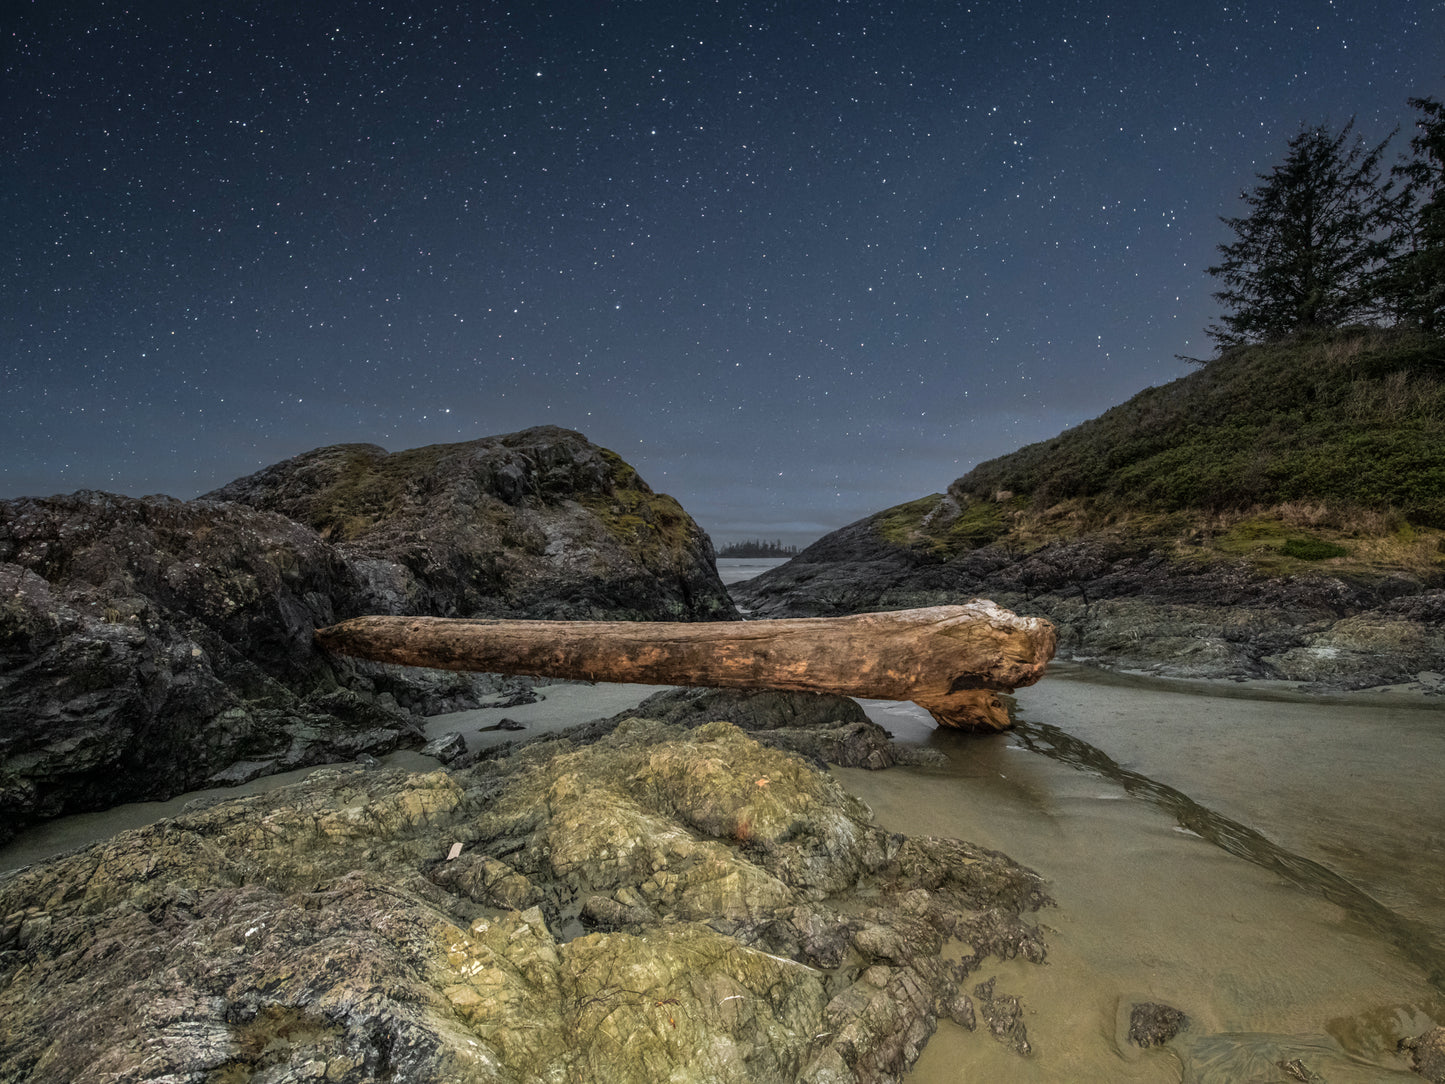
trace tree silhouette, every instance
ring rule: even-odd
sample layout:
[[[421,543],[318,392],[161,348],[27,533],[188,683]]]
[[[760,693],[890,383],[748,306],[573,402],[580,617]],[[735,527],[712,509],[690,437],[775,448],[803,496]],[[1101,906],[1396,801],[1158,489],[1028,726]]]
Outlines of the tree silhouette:
[[[1437,334],[1445,331],[1445,104],[1430,98],[1411,98],[1408,103],[1420,112],[1416,134],[1411,140],[1412,157],[1391,171],[1404,185],[1397,201],[1397,218],[1391,241],[1396,253],[1381,275],[1381,291],[1396,320]]]
[[[1379,165],[1389,138],[1368,150],[1352,135],[1353,121],[1336,135],[1323,126],[1304,128],[1290,140],[1285,161],[1258,177],[1262,183],[1241,195],[1251,211],[1243,217],[1221,219],[1236,234],[1236,241],[1218,246],[1224,260],[1207,270],[1224,284],[1214,296],[1227,310],[1208,333],[1222,347],[1280,339],[1306,330],[1338,327],[1368,319],[1377,313],[1378,272],[1390,250],[1391,199],[1388,185],[1381,182]]]
[[[742,541],[724,546],[718,553],[719,558],[781,558],[795,556],[799,552],[797,546],[786,546],[779,540],[770,541],[756,540]]]

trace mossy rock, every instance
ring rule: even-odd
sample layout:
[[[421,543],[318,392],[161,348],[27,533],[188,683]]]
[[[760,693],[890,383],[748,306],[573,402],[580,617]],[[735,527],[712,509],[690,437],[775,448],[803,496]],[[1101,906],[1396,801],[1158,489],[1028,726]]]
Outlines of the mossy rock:
[[[1020,915],[1045,904],[1040,878],[998,854],[956,840],[903,839],[872,823],[868,809],[799,757],[760,745],[726,722],[688,730],[635,718],[593,744],[575,747],[565,738],[531,745],[467,771],[418,774],[330,767],[277,792],[210,804],[0,881],[0,1079],[323,1079],[339,1084],[549,1080],[734,1084],[895,1081],[913,1065],[943,1006],[959,1004],[962,980],[986,955],[1041,961],[1042,941]],[[944,958],[947,941],[973,946],[963,959]]]

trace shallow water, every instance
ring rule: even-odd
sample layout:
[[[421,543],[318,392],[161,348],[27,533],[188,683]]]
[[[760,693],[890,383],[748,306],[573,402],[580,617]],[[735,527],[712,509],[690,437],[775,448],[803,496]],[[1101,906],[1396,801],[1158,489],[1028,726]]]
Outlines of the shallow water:
[[[983,739],[939,730],[914,706],[870,701],[869,713],[903,739],[938,748],[951,758],[944,769],[840,770],[837,775],[894,831],[960,836],[1004,851],[1044,875],[1059,906],[1041,912],[1051,949],[1047,966],[990,962],[976,979],[998,975],[998,989],[1023,999],[1035,1054],[1021,1060],[987,1038],[944,1022],[908,1081],[1288,1081],[1278,1064],[1295,1059],[1330,1082],[1413,1080],[1394,1044],[1445,1019],[1445,846],[1445,810],[1437,777],[1445,756],[1445,711],[1424,704],[1365,697],[1325,700],[1280,691],[1137,679],[1063,667],[1016,695],[1018,731]],[[1187,1012],[1192,1026],[1167,1049],[1144,1052],[1125,1041],[1131,1005],[1152,999]]]
[[[718,558],[715,563],[720,579],[726,585],[740,582],[754,578],[769,570],[787,562],[788,558]]]

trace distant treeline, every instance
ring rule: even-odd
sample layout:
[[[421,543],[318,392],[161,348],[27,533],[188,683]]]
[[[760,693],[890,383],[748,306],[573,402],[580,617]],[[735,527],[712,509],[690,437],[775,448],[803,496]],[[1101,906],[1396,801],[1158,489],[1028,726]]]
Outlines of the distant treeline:
[[[726,545],[717,553],[720,558],[787,558],[798,555],[798,546],[785,545],[779,540],[768,541],[751,540]]]

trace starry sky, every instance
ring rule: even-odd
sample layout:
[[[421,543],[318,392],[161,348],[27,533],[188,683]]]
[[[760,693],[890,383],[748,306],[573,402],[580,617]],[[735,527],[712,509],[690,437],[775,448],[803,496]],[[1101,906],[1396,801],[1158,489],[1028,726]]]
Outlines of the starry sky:
[[[93,489],[188,498],[313,446],[370,441],[394,450],[557,423],[624,455],[656,489],[675,495],[720,544],[753,536],[801,544],[863,515],[941,489],[975,463],[1048,436],[1190,369],[1174,355],[1208,355],[1203,328],[1218,316],[1207,274],[1241,190],[1278,160],[1300,124],[1355,122],[1372,142],[1413,121],[1407,97],[1445,95],[1445,1],[1280,0],[936,2],[932,0],[576,0],[448,3],[11,0],[0,19],[0,498]]]

